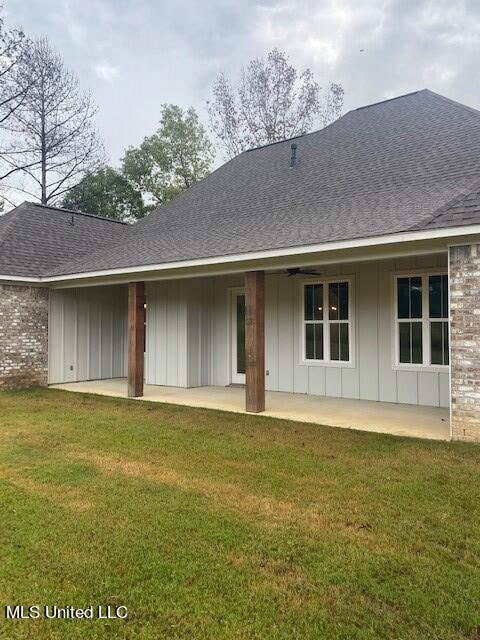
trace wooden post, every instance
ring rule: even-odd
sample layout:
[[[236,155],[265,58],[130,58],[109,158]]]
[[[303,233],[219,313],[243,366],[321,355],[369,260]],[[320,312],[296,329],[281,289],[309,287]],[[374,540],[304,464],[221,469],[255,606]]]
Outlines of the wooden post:
[[[265,408],[265,350],[264,346],[265,340],[264,322],[265,310],[265,280],[263,271],[251,271],[245,273],[245,341],[246,363],[246,411],[251,412],[262,412]]]
[[[138,397],[143,395],[144,373],[144,332],[145,306],[145,291],[144,282],[133,282],[128,284],[128,397]]]

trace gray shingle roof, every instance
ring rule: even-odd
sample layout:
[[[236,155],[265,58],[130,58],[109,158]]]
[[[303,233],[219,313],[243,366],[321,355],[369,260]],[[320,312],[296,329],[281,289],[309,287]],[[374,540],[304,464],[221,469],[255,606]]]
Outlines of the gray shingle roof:
[[[51,250],[39,267],[41,275],[57,275],[154,264],[359,238],[412,230],[480,222],[479,191],[480,169],[480,112],[425,90],[351,111],[325,129],[296,138],[297,166],[290,167],[291,141],[285,141],[245,152],[228,162],[168,204],[160,207],[138,223],[100,244],[87,254],[83,250],[75,256],[65,248],[61,261]]]
[[[76,259],[102,247],[111,246],[124,238],[128,230],[128,225],[96,216],[41,205],[29,202],[25,202],[0,218],[0,275],[37,276],[63,262]]]

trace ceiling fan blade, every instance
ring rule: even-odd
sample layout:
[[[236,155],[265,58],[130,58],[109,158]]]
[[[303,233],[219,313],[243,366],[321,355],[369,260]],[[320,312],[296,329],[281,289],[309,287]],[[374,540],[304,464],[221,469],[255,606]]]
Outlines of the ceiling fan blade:
[[[306,270],[299,268],[288,268],[287,271],[288,277],[293,277],[297,275],[319,275],[321,274],[317,271],[311,271],[304,269]]]

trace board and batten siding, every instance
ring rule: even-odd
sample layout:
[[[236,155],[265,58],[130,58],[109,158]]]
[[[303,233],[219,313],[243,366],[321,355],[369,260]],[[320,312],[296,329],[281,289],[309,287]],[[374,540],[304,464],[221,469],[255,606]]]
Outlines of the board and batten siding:
[[[393,360],[394,320],[394,274],[400,272],[446,268],[446,255],[435,255],[325,266],[317,268],[323,277],[352,277],[352,303],[354,342],[354,366],[302,364],[301,277],[289,278],[282,274],[266,274],[266,386],[268,390],[435,406],[449,406],[449,371],[402,369],[395,368]],[[146,383],[187,387],[207,385],[225,386],[231,383],[230,349],[231,291],[245,284],[242,274],[227,276],[147,283],[147,338]]]
[[[146,343],[145,382],[149,384],[183,387],[196,387],[210,384],[210,361],[212,334],[210,324],[213,286],[214,278],[200,278],[199,279],[152,282],[146,283],[146,300],[147,304],[146,319]]]
[[[50,294],[49,323],[49,384],[121,377],[126,377],[127,351],[127,289],[123,286],[104,286],[62,290],[52,290]]]

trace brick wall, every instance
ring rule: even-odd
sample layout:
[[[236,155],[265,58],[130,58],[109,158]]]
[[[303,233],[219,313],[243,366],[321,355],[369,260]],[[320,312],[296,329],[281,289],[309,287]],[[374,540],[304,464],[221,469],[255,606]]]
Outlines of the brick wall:
[[[0,285],[0,388],[19,388],[47,384],[48,368],[48,289],[32,287],[5,285]]]
[[[480,244],[451,247],[449,252],[450,270],[451,357],[452,439],[457,440],[480,442]]]

